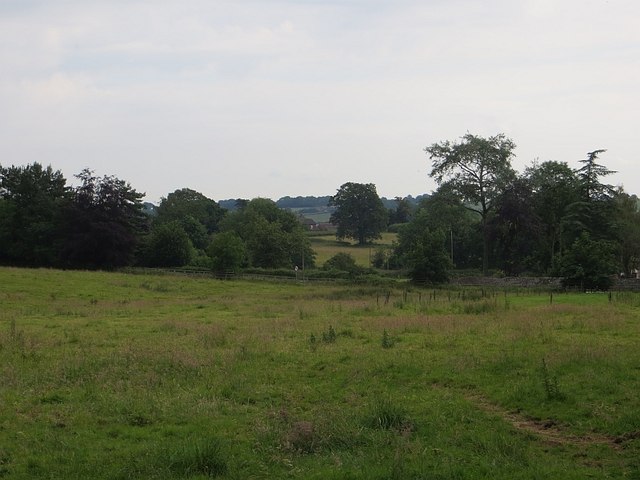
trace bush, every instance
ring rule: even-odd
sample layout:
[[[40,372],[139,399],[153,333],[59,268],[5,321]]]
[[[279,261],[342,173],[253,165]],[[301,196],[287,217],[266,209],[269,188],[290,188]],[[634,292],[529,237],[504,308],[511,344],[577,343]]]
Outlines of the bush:
[[[211,265],[214,271],[219,272],[235,272],[239,270],[242,265],[246,262],[247,256],[245,244],[239,236],[232,232],[223,232],[215,235],[208,248],[208,252],[211,258]]]
[[[155,226],[146,243],[144,259],[147,266],[156,267],[180,267],[189,263],[193,255],[193,248],[190,239],[182,227],[178,222],[174,221],[161,224]]]
[[[357,265],[355,260],[351,254],[340,252],[335,255],[326,261],[323,267],[324,271],[338,271],[347,272],[351,278],[367,273],[368,269]]]
[[[612,276],[617,270],[617,265],[615,253],[616,247],[610,242],[603,240],[592,240],[587,232],[583,232],[581,236],[575,241],[569,250],[561,259],[559,273],[563,278],[562,283],[563,287],[579,287],[584,290],[608,290],[613,283]]]

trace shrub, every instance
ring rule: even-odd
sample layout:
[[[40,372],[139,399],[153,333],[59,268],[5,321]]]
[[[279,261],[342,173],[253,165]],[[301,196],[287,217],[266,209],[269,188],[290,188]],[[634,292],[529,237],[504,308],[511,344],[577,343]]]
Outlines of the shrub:
[[[357,265],[353,256],[344,252],[340,252],[335,255],[326,261],[323,267],[324,270],[334,270],[347,272],[353,275],[359,275],[364,273],[366,269]]]
[[[562,283],[564,287],[579,287],[584,290],[608,290],[613,282],[611,275],[618,271],[615,255],[615,245],[605,240],[592,240],[588,233],[584,232],[573,244],[569,250],[562,258],[559,269],[560,276],[564,277]]]

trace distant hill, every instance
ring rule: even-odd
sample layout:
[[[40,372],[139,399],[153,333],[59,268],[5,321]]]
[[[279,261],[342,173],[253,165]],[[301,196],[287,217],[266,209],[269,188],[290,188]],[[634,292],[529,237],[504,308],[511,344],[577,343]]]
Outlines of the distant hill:
[[[285,196],[276,201],[276,205],[281,208],[295,208],[299,209],[304,208],[323,207],[327,207],[331,196],[322,196],[318,197],[312,196],[307,196],[303,197],[301,196],[293,197]]]
[[[331,197],[329,194],[325,196],[298,196],[294,197],[286,196],[282,197],[275,202],[277,206],[284,209],[289,209],[304,214],[311,213],[332,212],[334,208],[327,206]],[[230,211],[237,210],[237,204],[242,199],[228,199],[218,201],[219,206]],[[410,204],[416,206],[425,198],[429,196],[427,193],[414,197],[410,195],[403,198],[408,200]],[[396,202],[395,198],[380,197],[385,207],[392,210],[396,208]]]

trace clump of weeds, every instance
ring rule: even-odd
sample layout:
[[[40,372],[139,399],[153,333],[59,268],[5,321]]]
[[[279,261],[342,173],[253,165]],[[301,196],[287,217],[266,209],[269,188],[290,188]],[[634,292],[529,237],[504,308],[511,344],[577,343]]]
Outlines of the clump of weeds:
[[[413,425],[405,408],[395,403],[390,398],[377,398],[374,402],[369,411],[365,417],[364,422],[365,426],[376,429],[389,430],[393,429],[403,431],[409,431],[413,429]]]
[[[545,359],[543,356],[542,361],[541,373],[542,377],[543,385],[547,400],[554,400],[561,401],[565,399],[566,397],[560,389],[557,377],[550,372]]]
[[[333,327],[333,326],[330,325],[327,331],[322,333],[322,341],[325,343],[333,343],[336,341],[337,335]]]
[[[389,335],[386,329],[384,329],[381,341],[382,348],[387,349],[391,348],[394,346],[395,342],[393,338]]]

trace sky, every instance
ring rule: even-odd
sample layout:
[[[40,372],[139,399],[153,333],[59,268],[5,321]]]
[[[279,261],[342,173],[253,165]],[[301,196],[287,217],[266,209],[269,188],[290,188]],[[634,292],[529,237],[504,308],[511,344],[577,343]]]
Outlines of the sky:
[[[423,148],[446,140],[455,141],[467,133],[488,137],[502,132],[517,144],[512,166],[521,172],[535,161],[564,161],[575,169],[590,150],[607,149],[599,161],[618,173],[605,180],[640,195],[640,166],[635,149],[640,132],[640,4],[637,0],[158,0],[0,0],[0,164],[4,166],[40,163],[61,170],[70,183],[83,168],[124,179],[153,203],[179,188],[191,188],[213,199],[333,195],[345,182],[374,183],[381,197],[427,194],[438,187],[429,176],[431,163]]]

